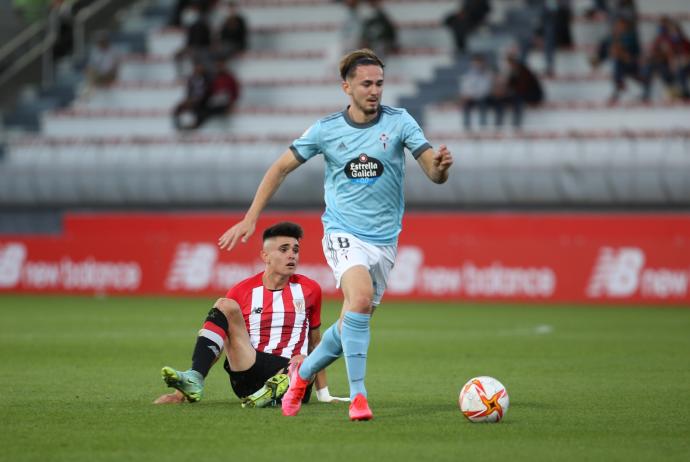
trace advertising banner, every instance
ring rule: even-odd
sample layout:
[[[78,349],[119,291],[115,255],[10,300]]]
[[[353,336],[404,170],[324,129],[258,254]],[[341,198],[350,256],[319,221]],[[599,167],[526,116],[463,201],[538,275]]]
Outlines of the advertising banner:
[[[427,299],[562,302],[604,302],[690,305],[690,216],[667,214],[465,214],[407,213],[398,247],[397,263],[390,277],[385,299]],[[318,280],[327,296],[337,296],[335,281],[321,251],[322,230],[319,213],[268,213],[263,215],[252,238],[229,252],[217,249],[217,238],[242,216],[238,214],[95,214],[70,214],[65,217],[62,234],[51,236],[0,236],[0,292],[25,293],[180,294],[187,295],[221,296],[235,283],[262,270],[259,254],[262,229],[285,219],[299,223],[305,229],[299,272]]]

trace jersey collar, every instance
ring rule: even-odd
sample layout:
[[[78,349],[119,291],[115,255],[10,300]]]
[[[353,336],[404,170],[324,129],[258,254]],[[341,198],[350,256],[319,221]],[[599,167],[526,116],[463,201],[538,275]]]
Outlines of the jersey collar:
[[[362,129],[368,128],[377,124],[381,117],[382,113],[382,107],[383,106],[379,105],[378,111],[376,117],[370,121],[365,123],[358,123],[354,121],[349,117],[348,110],[349,106],[348,105],[342,113],[345,120],[349,125],[355,128]]]

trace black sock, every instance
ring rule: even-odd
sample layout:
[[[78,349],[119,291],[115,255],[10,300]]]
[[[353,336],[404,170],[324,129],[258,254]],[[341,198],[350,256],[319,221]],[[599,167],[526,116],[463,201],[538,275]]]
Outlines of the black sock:
[[[213,365],[220,353],[217,345],[212,341],[204,337],[198,336],[192,358],[192,369],[198,372],[203,376],[206,377],[210,369]]]
[[[206,377],[209,371],[222,351],[224,346],[224,342],[227,338],[228,324],[227,318],[221,311],[214,307],[210,311],[201,330],[199,332],[192,358],[192,369],[198,372],[203,376]]]

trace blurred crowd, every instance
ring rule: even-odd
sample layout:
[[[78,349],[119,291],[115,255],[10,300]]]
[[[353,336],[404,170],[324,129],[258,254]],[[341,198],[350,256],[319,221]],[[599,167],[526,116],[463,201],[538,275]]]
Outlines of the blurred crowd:
[[[572,0],[522,0],[525,13],[501,26],[513,35],[515,46],[506,52],[502,50],[476,51],[471,47],[471,38],[480,30],[491,31],[489,21],[494,0],[459,0],[455,9],[439,18],[440,25],[449,32],[459,62],[465,63],[459,76],[458,100],[461,105],[465,130],[472,127],[472,112],[479,112],[479,126],[487,126],[490,111],[496,128],[503,126],[504,111],[512,112],[511,125],[520,129],[525,108],[541,104],[546,96],[540,79],[557,77],[557,56],[563,50],[570,50],[576,46],[571,29],[573,18]],[[169,13],[168,26],[184,29],[184,43],[174,54],[177,77],[186,80],[186,91],[183,99],[174,106],[173,115],[175,126],[181,129],[196,129],[211,116],[231,113],[240,95],[240,84],[231,70],[234,59],[249,49],[249,24],[235,0],[176,0]],[[652,100],[654,79],[661,80],[668,99],[690,99],[688,80],[690,72],[690,43],[679,20],[666,16],[659,18],[654,38],[650,43],[642,43],[639,30],[636,0],[593,0],[585,13],[585,18],[606,28],[603,38],[591,52],[590,61],[593,71],[606,63],[611,69],[612,90],[608,102],[615,105],[632,80],[640,87],[639,99],[644,102]],[[383,0],[333,0],[345,10],[344,20],[338,25],[337,40],[331,51],[333,60],[354,49],[364,47],[371,48],[384,59],[400,51],[398,24],[392,19]],[[29,12],[39,3],[48,8],[56,37],[53,49],[55,59],[71,55],[73,47],[73,22],[77,12],[88,0],[15,0],[16,7]],[[120,58],[106,33],[95,34],[86,66],[88,87],[107,87],[116,80]],[[544,55],[544,66],[539,73],[529,67],[527,57],[538,49]]]
[[[178,78],[186,78],[186,91],[182,101],[176,104],[173,110],[173,118],[175,127],[181,130],[197,129],[211,116],[230,115],[240,95],[240,84],[230,67],[233,60],[248,49],[248,25],[236,2],[231,0],[177,0],[171,13],[169,25],[173,27],[182,27],[185,31],[185,41],[182,47],[176,51],[174,56]]]
[[[655,76],[660,76],[667,93],[673,99],[690,99],[688,88],[688,77],[690,73],[690,43],[680,23],[667,16],[662,16],[658,21],[655,36],[651,43],[641,43],[638,22],[638,11],[634,0],[617,0],[612,6],[606,0],[597,0],[588,14],[594,18],[598,17],[609,22],[609,33],[601,42],[591,60],[592,66],[596,68],[604,61],[609,60],[612,66],[613,91],[609,101],[613,103],[617,102],[622,92],[626,89],[627,81],[631,79],[637,81],[642,88],[641,101],[650,101],[652,83]]]
[[[460,77],[459,102],[462,108],[464,128],[470,130],[473,110],[478,109],[480,126],[487,126],[487,111],[495,111],[495,127],[502,127],[504,107],[513,108],[512,126],[520,129],[524,107],[538,105],[546,98],[539,77],[527,64],[527,57],[535,48],[543,50],[545,65],[541,77],[553,79],[556,75],[556,56],[559,50],[570,50],[575,46],[571,26],[573,16],[571,0],[525,0],[524,5],[526,11],[539,13],[524,16],[527,20],[514,25],[515,48],[502,57],[491,53],[480,54],[468,52],[467,47],[468,38],[487,21],[492,6],[490,0],[460,0],[457,10],[444,18],[443,22],[451,32],[458,55],[470,61],[467,69]],[[654,80],[658,76],[663,83],[667,98],[671,100],[689,100],[688,79],[690,72],[690,44],[680,22],[664,15],[658,21],[655,37],[650,43],[642,43],[638,29],[638,15],[635,0],[594,0],[585,14],[587,19],[605,24],[606,32],[589,59],[594,71],[605,61],[609,62],[613,89],[607,103],[615,104],[626,89],[628,80],[636,81],[640,88],[639,101],[650,102]]]

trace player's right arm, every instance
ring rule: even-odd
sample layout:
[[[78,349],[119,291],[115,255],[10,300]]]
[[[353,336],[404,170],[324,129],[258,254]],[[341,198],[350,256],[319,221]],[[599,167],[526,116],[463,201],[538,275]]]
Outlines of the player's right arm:
[[[270,199],[275,193],[289,173],[296,169],[301,163],[289,148],[270,166],[259,185],[251,205],[242,220],[231,227],[219,238],[218,244],[221,249],[231,250],[237,243],[240,239],[244,244],[254,232],[258,218]]]

